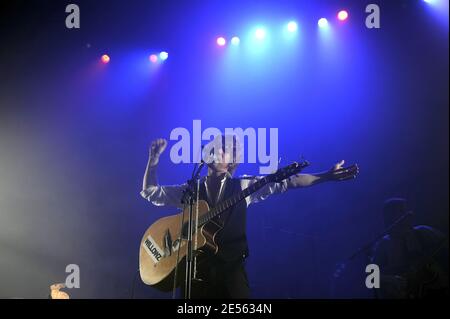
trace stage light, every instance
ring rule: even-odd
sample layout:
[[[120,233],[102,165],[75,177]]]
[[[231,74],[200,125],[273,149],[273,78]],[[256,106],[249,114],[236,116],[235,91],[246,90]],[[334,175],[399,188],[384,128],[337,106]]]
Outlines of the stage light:
[[[263,40],[266,36],[266,30],[263,28],[257,28],[255,32],[255,37],[260,40]]]
[[[326,18],[322,18],[318,20],[318,25],[320,28],[324,28],[328,26],[328,20]]]
[[[236,46],[240,44],[240,38],[236,36],[234,36],[231,40],[231,44]]]
[[[155,54],[153,54],[149,56],[149,60],[153,63],[156,63],[158,60],[158,56]]]
[[[340,12],[339,10],[337,17],[340,21],[344,21],[347,20],[348,16],[348,12],[345,10],[341,10]]]
[[[448,29],[449,1],[447,0],[423,0],[424,4],[423,7],[428,13],[433,15],[433,19],[434,19],[442,25],[442,26]]]
[[[290,32],[296,32],[298,28],[297,23],[294,21],[290,21],[287,25],[287,30]]]
[[[218,37],[216,41],[219,46],[225,46],[226,42],[226,39],[223,37]]]
[[[164,51],[162,51],[161,53],[160,51],[159,58],[163,61],[167,60],[168,56],[168,53]]]
[[[104,54],[105,55],[102,55],[101,59],[102,63],[106,64],[110,62],[110,57],[108,55]]]

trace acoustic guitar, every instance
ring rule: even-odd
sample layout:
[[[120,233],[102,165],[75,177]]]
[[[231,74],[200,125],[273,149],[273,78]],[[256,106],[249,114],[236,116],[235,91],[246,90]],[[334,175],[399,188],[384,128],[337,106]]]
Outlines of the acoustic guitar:
[[[189,206],[180,213],[159,219],[150,226],[144,234],[140,244],[139,265],[141,279],[144,283],[165,291],[172,289],[175,269],[184,262],[187,252]],[[220,249],[215,240],[216,236],[224,226],[214,218],[243,200],[248,196],[270,183],[278,183],[296,174],[309,165],[306,160],[300,163],[296,162],[260,179],[247,188],[227,199],[210,209],[206,201],[200,200],[193,205],[194,222],[192,236],[192,243],[196,255],[207,253],[216,254]]]

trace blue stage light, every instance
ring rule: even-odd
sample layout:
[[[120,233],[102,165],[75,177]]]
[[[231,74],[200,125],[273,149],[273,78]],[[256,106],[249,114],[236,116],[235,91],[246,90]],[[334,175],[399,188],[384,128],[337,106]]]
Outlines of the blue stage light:
[[[328,25],[328,20],[326,18],[322,18],[318,20],[318,26],[321,28],[326,28]]]
[[[290,32],[296,32],[298,28],[297,23],[294,21],[290,21],[287,25],[287,30]]]
[[[255,37],[259,40],[263,40],[266,36],[266,30],[264,28],[260,27],[256,29],[255,33]]]
[[[164,51],[160,52],[159,56],[162,61],[167,60],[168,58],[168,53]]]
[[[231,44],[236,46],[240,44],[240,38],[236,36],[234,36],[231,40]]]

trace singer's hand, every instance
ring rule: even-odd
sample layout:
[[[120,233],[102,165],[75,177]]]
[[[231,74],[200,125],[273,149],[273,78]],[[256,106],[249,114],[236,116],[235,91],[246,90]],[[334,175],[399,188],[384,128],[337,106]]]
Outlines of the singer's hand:
[[[159,161],[159,159],[160,155],[164,152],[168,144],[167,140],[162,138],[161,138],[154,140],[151,144],[149,152],[149,161],[151,166],[152,166],[156,165]]]
[[[66,292],[60,291],[60,289],[65,288],[65,284],[61,283],[57,283],[59,284],[54,284],[50,286],[51,294],[50,292],[51,299],[70,299],[70,297]]]
[[[344,159],[333,166],[328,173],[328,180],[337,181],[343,181],[356,178],[359,173],[359,167],[355,164],[348,167],[344,167],[345,162]]]

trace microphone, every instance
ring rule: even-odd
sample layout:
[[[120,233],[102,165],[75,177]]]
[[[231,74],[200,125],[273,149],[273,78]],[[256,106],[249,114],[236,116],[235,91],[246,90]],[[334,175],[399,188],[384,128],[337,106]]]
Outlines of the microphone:
[[[202,169],[206,163],[205,164],[205,160],[204,162],[202,158],[201,161],[199,165],[197,164],[196,163],[196,168],[194,168],[194,171],[192,177],[196,179],[198,178]]]

